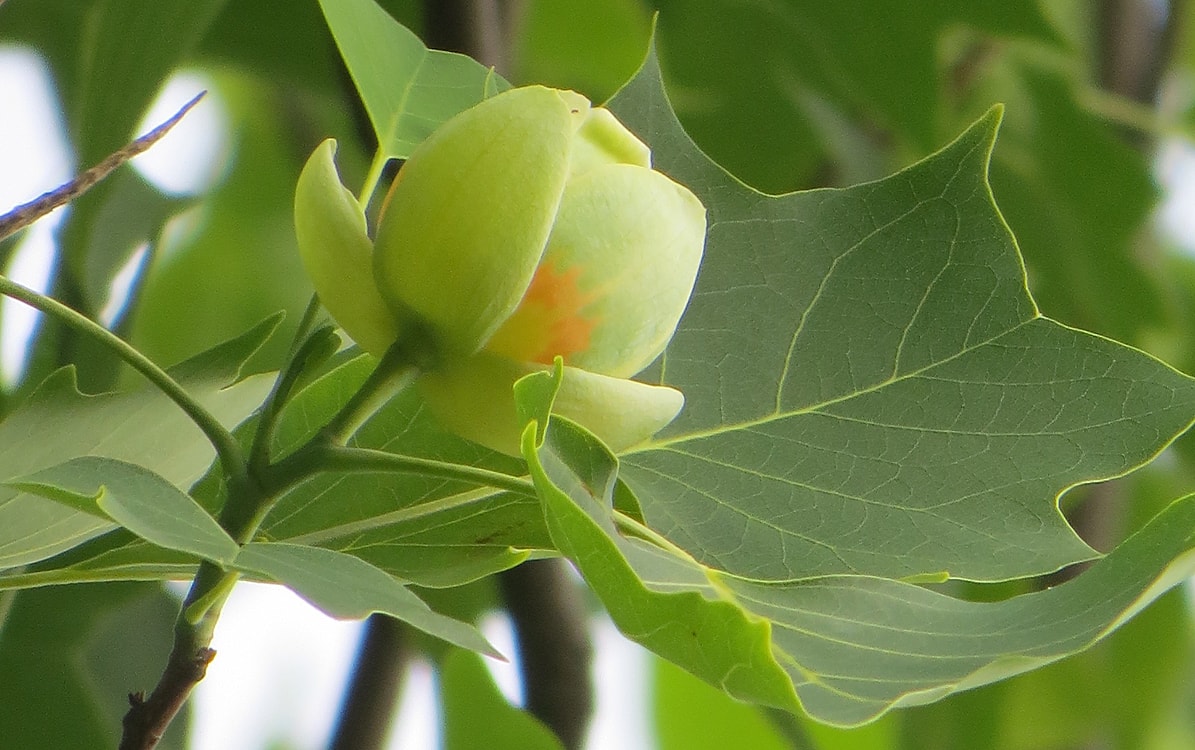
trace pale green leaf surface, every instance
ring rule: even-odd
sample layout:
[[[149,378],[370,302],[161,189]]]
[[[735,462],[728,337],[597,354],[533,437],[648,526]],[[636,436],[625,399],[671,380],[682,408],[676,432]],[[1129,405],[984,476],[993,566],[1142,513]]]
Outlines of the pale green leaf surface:
[[[623,479],[636,491],[649,524],[708,565],[750,578],[779,581],[846,572],[897,578],[939,574],[978,580],[996,580],[1044,573],[1094,554],[1068,527],[1057,509],[1057,495],[1076,484],[1125,474],[1150,459],[1190,424],[1195,413],[1195,383],[1143,353],[1042,318],[1029,296],[1015,243],[996,209],[984,178],[1000,112],[991,112],[943,151],[885,180],[844,190],[820,190],[771,198],[737,183],[700,153],[679,127],[662,89],[653,55],[642,71],[611,103],[611,109],[653,148],[655,166],[693,189],[710,210],[706,254],[693,298],[674,339],[656,366],[641,377],[678,388],[686,395],[686,410],[660,436],[624,457]]]
[[[94,456],[83,456],[8,482],[9,486],[58,501],[85,512],[99,512],[140,537],[161,547],[189,553],[227,565],[236,557],[239,547],[216,521],[188,495],[160,476],[135,464]]]
[[[962,601],[898,581],[856,576],[835,576],[801,583],[768,585],[744,581],[728,582],[741,605],[775,622],[774,645],[801,667],[801,674],[793,677],[805,707],[814,716],[836,724],[855,724],[870,720],[893,705],[917,705],[937,700],[945,695],[1027,671],[1085,649],[1195,570],[1191,534],[1195,524],[1195,496],[1180,500],[1082,576],[1049,590],[994,603]]]
[[[480,488],[421,503],[408,509],[400,509],[286,539],[295,543],[312,544],[356,555],[389,572],[419,585],[438,588],[465,584],[490,574],[510,568],[527,558],[531,551],[550,546],[535,501],[509,493]],[[375,479],[372,483],[349,481],[337,484],[328,501],[350,496],[355,487],[369,491],[385,484],[383,479]],[[392,476],[389,488],[400,486]]]
[[[439,671],[442,703],[443,750],[475,750],[480,747],[489,750],[561,750],[562,745],[555,735],[533,716],[510,704],[498,689],[493,679],[478,655],[453,649],[444,658]]]
[[[51,558],[23,567],[12,569],[0,575],[0,591],[26,589],[60,584],[129,581],[187,580],[193,577],[199,561],[191,554],[162,548],[152,544],[124,529],[116,529]]]
[[[0,478],[7,479],[30,474],[78,456],[101,456],[135,463],[157,473],[176,486],[187,487],[201,476],[215,454],[202,432],[165,395],[145,387],[137,391],[90,396],[77,392],[72,369],[66,368],[47,379],[27,401],[0,424]],[[30,494],[0,487],[0,569],[24,565],[53,556],[111,528],[111,522]],[[242,363],[257,350],[278,322],[274,317],[241,336],[172,369],[172,373],[194,397],[226,425],[237,424],[258,407],[272,383],[270,376],[253,376],[235,383]]]
[[[783,583],[764,583],[720,574],[677,551],[673,553],[614,531],[611,495],[618,463],[596,440],[565,420],[553,417],[544,445],[536,447],[532,427],[524,434],[524,447],[556,546],[576,564],[625,634],[738,698],[793,709],[784,698],[793,690],[805,711],[821,722],[847,726],[869,722],[895,706],[918,705],[1038,667],[1085,649],[1194,571],[1195,494],[1177,501],[1136,534],[1078,578],[1050,589],[997,602],[966,602],[916,585],[872,576],[837,575]]]
[[[235,564],[238,568],[264,575],[289,587],[309,602],[329,615],[341,619],[361,619],[375,612],[391,615],[425,632],[467,649],[502,658],[473,625],[438,614],[395,578],[384,571],[354,556],[316,547],[279,543],[255,542],[242,547]]]
[[[518,564],[534,551],[551,547],[536,498],[453,480],[409,474],[341,473],[321,474],[286,493],[264,523],[262,533],[268,540],[323,547],[357,556],[404,580],[430,587],[457,586]],[[0,578],[0,589],[85,581],[185,578],[194,570],[194,560],[119,532],[114,532],[71,551]],[[413,392],[394,399],[352,441],[358,446],[413,453],[426,457],[520,475],[526,472],[522,462],[487,450],[448,435],[434,425]],[[313,435],[359,386],[377,360],[362,354],[335,366],[297,393],[284,411],[276,436],[274,456],[284,456]],[[195,498],[208,510],[219,507],[221,485],[210,476],[193,490]],[[251,435],[252,421],[241,430]]]
[[[430,586],[457,585],[515,565],[527,556],[524,550],[543,548],[549,544],[536,499],[460,481],[412,474],[340,473],[319,476],[287,493],[266,520],[262,530],[272,539],[328,547],[356,555],[402,578]],[[437,426],[413,391],[396,397],[352,439],[355,445],[501,471],[517,476],[526,472],[521,462],[455,438]],[[280,422],[275,455],[285,455],[315,433],[362,382],[377,360],[365,355],[350,360],[305,388],[288,406]]]
[[[392,158],[406,158],[420,142],[440,124],[459,112],[509,86],[501,78],[469,57],[427,48],[416,35],[401,25],[371,0],[319,0],[323,12],[371,120],[382,152]]]
[[[540,496],[547,526],[558,549],[575,564],[603,602],[614,622],[625,635],[740,699],[798,711],[798,700],[793,686],[771,652],[770,625],[713,593],[701,572],[693,568],[682,579],[655,590],[647,587],[619,547],[611,518],[612,496],[618,463],[600,444],[566,421],[554,417],[544,443],[537,447],[534,422],[523,434],[523,450]]]

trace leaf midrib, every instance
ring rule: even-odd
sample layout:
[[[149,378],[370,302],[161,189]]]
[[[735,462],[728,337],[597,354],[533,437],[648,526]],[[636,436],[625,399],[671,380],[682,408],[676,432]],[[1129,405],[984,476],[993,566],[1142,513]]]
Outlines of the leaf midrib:
[[[963,347],[956,353],[921,367],[890,377],[864,388],[803,407],[785,411],[776,410],[757,418],[721,425],[703,430],[697,430],[660,439],[652,439],[626,451],[621,455],[628,456],[667,448],[674,445],[765,425],[776,421],[806,414],[818,413],[822,410],[880,390],[890,386],[919,376],[990,344],[1003,337],[1036,322],[1048,319],[1036,312],[1033,316],[988,338]]]

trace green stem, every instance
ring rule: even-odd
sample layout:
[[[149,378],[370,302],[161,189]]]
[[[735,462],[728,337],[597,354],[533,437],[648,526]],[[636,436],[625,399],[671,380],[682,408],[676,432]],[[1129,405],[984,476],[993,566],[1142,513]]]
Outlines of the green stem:
[[[370,531],[386,525],[411,523],[438,514],[446,513],[490,500],[500,491],[489,487],[485,487],[463,492],[391,511],[383,515],[326,528],[317,531],[288,538],[284,541],[294,544],[313,545]]]
[[[250,472],[256,474],[265,471],[270,462],[270,453],[282,409],[290,398],[291,392],[311,361],[326,355],[329,344],[336,346],[335,335],[330,327],[325,327],[300,342],[296,340],[297,346],[293,347],[287,363],[278,376],[270,393],[262,407],[250,452],[249,462]],[[310,323],[306,317],[300,327],[300,334],[305,334],[305,329]]]
[[[288,352],[289,356],[293,357],[304,343],[306,337],[313,327],[318,315],[321,305],[320,301],[317,295],[313,293],[310,298],[302,316]]]
[[[187,637],[196,644],[204,646],[210,643],[220,610],[239,577],[239,572],[231,570],[225,571],[215,564],[204,560],[197,571],[192,585],[184,602],[179,621],[179,625],[186,629]]]
[[[386,165],[389,161],[389,157],[380,146],[373,158],[360,193],[357,198],[358,202],[363,210],[367,208]]]
[[[102,326],[60,302],[36,292],[0,275],[0,293],[33,307],[104,346],[146,378],[176,404],[200,428],[211,443],[230,479],[244,481],[247,476],[247,466],[239,444],[233,435],[215,417],[196,401],[170,375],[135,348]]]
[[[229,480],[228,497],[220,514],[219,523],[237,543],[242,545],[250,541],[277,495],[265,491],[258,477],[269,467],[269,454],[279,413],[310,357],[326,345],[327,337],[319,334],[308,335],[317,318],[320,306],[317,296],[312,295],[299,324],[291,344],[288,358],[262,408],[250,455],[247,476]],[[220,609],[239,576],[235,571],[226,571],[205,560],[197,572],[185,602],[179,625],[188,630],[188,638],[204,647],[210,641]],[[331,328],[324,330],[330,335]]]
[[[237,571],[226,571],[206,559],[200,564],[175,624],[172,650],[161,678],[148,698],[130,696],[131,708],[123,720],[125,731],[120,748],[129,750],[154,747],[165,728],[180,709],[194,686],[204,678],[207,666],[216,655],[210,646],[221,610],[239,577]]]
[[[307,363],[326,346],[327,337],[316,335],[307,340],[276,379],[274,387],[262,408],[256,428],[249,459],[251,472],[258,473],[266,470],[270,462],[270,453],[282,408],[289,398],[291,391],[301,375]],[[327,335],[332,335],[331,329],[322,329]]]
[[[279,492],[309,477],[326,472],[367,472],[413,474],[463,481],[535,497],[535,487],[529,479],[477,467],[365,448],[347,447],[325,443],[311,443],[270,467],[262,478],[263,485],[271,492]]]
[[[0,592],[0,634],[2,634],[15,602],[17,591],[11,589]]]
[[[688,562],[696,563],[691,554],[673,543],[655,530],[633,518],[615,510],[613,514],[613,519],[616,526],[658,546],[679,558]]]
[[[413,382],[422,368],[418,357],[410,347],[400,340],[389,348],[377,366],[358,390],[333,418],[321,429],[320,433],[312,442],[323,441],[336,445],[344,445],[360,427],[394,396]]]

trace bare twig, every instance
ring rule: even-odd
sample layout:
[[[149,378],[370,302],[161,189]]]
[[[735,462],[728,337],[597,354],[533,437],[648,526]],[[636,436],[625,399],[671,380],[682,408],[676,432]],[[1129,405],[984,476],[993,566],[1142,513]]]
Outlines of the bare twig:
[[[147,699],[140,693],[129,694],[130,707],[122,721],[123,732],[118,750],[153,750],[195,687],[203,678],[216,653],[210,646],[213,631],[223,600],[236,580],[236,573],[227,573],[212,563],[206,561],[201,564],[174,629],[174,642],[165,668],[156,686]],[[207,611],[193,622],[188,619],[186,612],[202,600],[209,600]]]
[[[119,750],[148,750],[155,747],[197,683],[202,680],[216,652],[193,639],[194,631],[176,632],[175,648],[158,684],[147,699],[142,693],[130,693],[130,707],[122,722],[124,728]],[[101,341],[163,390],[185,410],[208,435],[232,474],[242,474],[244,464],[235,440],[219,423],[189,397],[173,379],[122,340],[67,306],[0,277],[3,294],[22,301]],[[126,162],[150,148],[177,124],[203,96],[202,91],[163,123],[65,184],[0,216],[0,240],[9,237],[59,207],[81,196]],[[180,641],[189,642],[189,646],[180,648]]]
[[[171,659],[158,685],[148,699],[137,693],[129,695],[130,708],[122,720],[124,732],[118,750],[153,750],[196,684],[202,680],[208,666],[215,656],[215,651],[206,647],[195,650],[189,657]]]
[[[50,212],[82,195],[120,166],[150,148],[178,123],[181,119],[207,92],[201,92],[182,107],[175,115],[149,132],[109,156],[93,167],[61,186],[27,203],[18,206],[0,217],[0,241],[30,225]]]

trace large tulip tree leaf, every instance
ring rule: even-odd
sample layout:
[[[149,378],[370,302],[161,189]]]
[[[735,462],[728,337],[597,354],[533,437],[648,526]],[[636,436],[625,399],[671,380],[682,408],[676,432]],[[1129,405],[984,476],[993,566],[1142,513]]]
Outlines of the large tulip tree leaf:
[[[1031,575],[1095,556],[1066,525],[1057,509],[1057,495],[1073,485],[1125,473],[1151,458],[1190,423],[1195,404],[1191,380],[1137,351],[1041,319],[1028,294],[1015,244],[993,204],[984,173],[999,115],[993,112],[940,153],[887,180],[854,188],[770,197],[738,184],[699,152],[676,123],[652,59],[610,106],[653,147],[657,167],[695,189],[710,210],[707,255],[690,309],[667,352],[644,377],[681,388],[689,401],[677,423],[624,458],[620,475],[637,496],[647,523],[707,568],[763,584],[848,575],[921,580],[950,576],[989,581]],[[269,539],[351,553],[395,575],[427,585],[455,585],[516,563],[530,551],[552,545],[535,499],[436,476],[342,473],[307,481],[283,498],[262,528]],[[176,575],[194,561],[116,532],[72,554],[6,577],[0,585]],[[357,444],[519,474],[523,467],[443,433],[410,392],[396,400],[358,435]],[[369,361],[358,359],[315,382],[288,407],[279,432],[279,455],[308,438],[360,382]],[[19,563],[35,562],[97,534],[96,518],[77,513],[69,520],[91,524],[79,530],[40,524],[37,539],[54,537],[44,548],[21,547]],[[15,477],[51,464],[22,465]],[[62,507],[32,497],[41,511]],[[146,465],[176,483],[180,480],[159,466]],[[117,450],[112,457],[139,460]]]
[[[692,301],[669,348],[644,378],[682,389],[688,402],[677,422],[624,458],[623,477],[638,494],[647,522],[707,565],[764,582],[840,574],[863,574],[891,578],[950,576],[976,580],[1002,580],[1047,572],[1094,555],[1058,513],[1057,496],[1075,485],[1122,475],[1150,460],[1191,423],[1195,413],[1195,381],[1140,352],[1041,317],[1028,293],[1016,244],[993,201],[985,175],[1001,112],[996,108],[943,150],[888,179],[851,188],[767,196],[741,185],[705,157],[682,131],[664,94],[654,54],[634,80],[612,100],[610,107],[653,148],[655,166],[694,190],[710,211],[706,254]]]
[[[541,442],[529,427],[523,444],[553,541],[578,567],[624,634],[740,699],[793,710],[799,705],[819,721],[848,727],[872,720],[893,707],[918,705],[1029,670],[1083,650],[1195,571],[1195,494],[1176,501],[1138,532],[1080,576],[1056,587],[997,602],[968,602],[907,582],[862,575],[831,575],[784,582],[751,581],[704,566],[674,546],[650,543],[643,528],[636,537],[620,534],[612,500],[619,463],[596,439],[569,421],[553,417]],[[537,411],[536,399],[549,403],[553,393],[522,388],[519,397]]]

